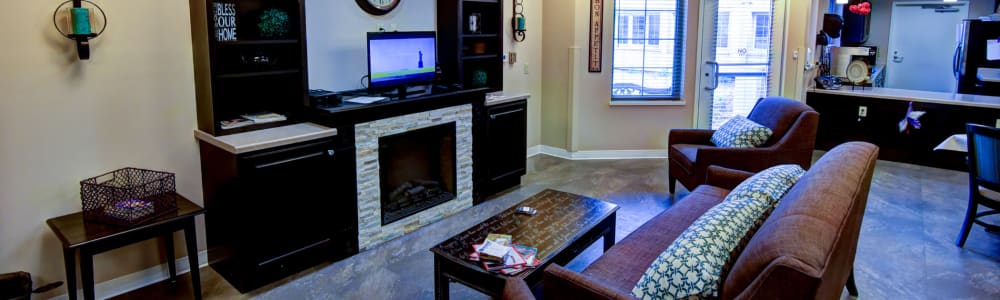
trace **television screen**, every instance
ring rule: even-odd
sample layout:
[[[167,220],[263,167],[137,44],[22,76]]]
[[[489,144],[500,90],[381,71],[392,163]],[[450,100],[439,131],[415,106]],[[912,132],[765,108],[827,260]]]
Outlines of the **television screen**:
[[[418,83],[428,83],[434,81],[436,66],[436,48],[435,32],[386,32],[382,33],[368,33],[369,83],[369,88],[390,87],[395,87]]]

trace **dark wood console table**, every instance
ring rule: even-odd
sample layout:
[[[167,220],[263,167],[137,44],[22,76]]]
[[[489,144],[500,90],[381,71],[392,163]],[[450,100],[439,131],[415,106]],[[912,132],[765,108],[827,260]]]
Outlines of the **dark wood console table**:
[[[93,255],[156,237],[164,237],[168,267],[171,281],[176,281],[176,272],[173,233],[180,230],[184,231],[193,288],[196,299],[201,299],[201,290],[195,222],[195,216],[202,214],[205,210],[182,196],[175,194],[178,208],[176,212],[170,213],[134,227],[126,228],[84,221],[82,213],[75,213],[49,219],[46,222],[60,240],[63,246],[68,294],[69,299],[76,299],[76,267],[75,252],[79,248],[82,283],[85,299],[95,299],[93,268]]]
[[[473,244],[481,243],[489,233],[499,233],[512,235],[514,242],[539,249],[537,255],[541,262],[537,268],[526,270],[513,276],[526,281],[531,286],[541,281],[544,268],[553,263],[563,265],[569,262],[598,239],[603,237],[603,246],[605,251],[614,245],[617,205],[578,195],[549,189],[532,196],[528,199],[439,244],[431,249],[434,254],[435,299],[448,299],[448,281],[457,281],[489,295],[495,299],[500,299],[507,276],[485,271],[481,263],[467,260]],[[516,214],[515,210],[521,206],[531,206],[539,212],[533,216]]]

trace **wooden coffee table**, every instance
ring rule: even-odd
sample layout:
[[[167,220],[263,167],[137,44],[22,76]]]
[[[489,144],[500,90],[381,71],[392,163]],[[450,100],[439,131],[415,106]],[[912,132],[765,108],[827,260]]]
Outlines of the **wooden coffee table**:
[[[511,277],[520,278],[531,286],[540,282],[544,268],[553,263],[564,265],[600,238],[604,237],[604,250],[607,251],[614,243],[617,205],[579,195],[548,189],[476,225],[430,249],[434,253],[435,299],[448,299],[449,281],[457,281],[497,299],[501,298],[506,279]],[[515,243],[538,248],[537,257],[541,259],[540,265],[534,269],[530,269],[513,276],[487,272],[480,262],[467,260],[473,244],[481,243],[489,233],[511,234]],[[537,209],[537,214],[533,216],[515,214],[516,207],[529,206]]]

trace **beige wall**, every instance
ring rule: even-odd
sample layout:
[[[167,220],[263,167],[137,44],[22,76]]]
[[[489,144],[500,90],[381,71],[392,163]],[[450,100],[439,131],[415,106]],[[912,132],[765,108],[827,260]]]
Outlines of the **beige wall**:
[[[603,67],[602,73],[588,73],[587,68],[587,45],[589,41],[589,0],[558,0],[545,2],[545,41],[542,49],[545,58],[543,71],[542,144],[572,151],[599,150],[665,149],[667,132],[670,128],[691,127],[693,123],[694,91],[694,80],[685,80],[682,95],[686,104],[681,106],[610,106],[611,58],[613,43],[613,1],[605,1]],[[697,37],[698,0],[688,2],[687,37]],[[695,66],[696,38],[687,38],[686,49],[686,66]],[[695,68],[685,67],[685,78],[694,78]]]
[[[568,148],[568,121],[569,85],[571,80],[570,61],[569,53],[574,45],[575,11],[568,8],[573,7],[575,0],[545,0],[543,10],[543,38],[542,48],[543,56],[542,83],[541,108],[542,112],[541,123],[541,144],[564,149]]]
[[[0,272],[30,271],[37,285],[65,279],[60,244],[45,223],[45,219],[81,210],[79,180],[125,166],[143,167],[177,173],[177,190],[199,204],[202,200],[198,152],[191,132],[195,127],[195,108],[189,11],[187,1],[98,1],[108,15],[111,24],[104,35],[94,42],[92,60],[78,61],[72,43],[56,33],[51,20],[52,12],[61,1],[9,1],[5,3],[6,14],[0,21],[3,50],[0,62],[0,219]],[[96,256],[96,280],[104,280],[140,270],[158,263],[156,243],[148,242]],[[66,292],[64,287],[53,294]]]
[[[543,63],[542,144],[572,151],[603,150],[665,149],[668,129],[693,127],[696,90],[696,75],[700,0],[687,0],[684,80],[682,94],[685,104],[678,106],[609,106],[610,95],[612,43],[613,33],[613,0],[605,0],[603,67],[602,73],[589,73],[586,69],[589,19],[589,0],[551,0],[544,3],[545,40],[542,51],[545,59]],[[811,77],[805,70],[805,48],[814,46],[818,3],[825,0],[804,1],[776,0],[775,15],[786,16],[784,22],[775,22],[776,34],[781,38],[776,56],[780,63],[779,85],[775,94],[802,100]],[[799,58],[793,58],[794,51],[799,51]]]
[[[525,40],[521,42],[514,42],[509,23],[513,16],[513,7],[512,0],[503,0],[504,23],[505,27],[504,48],[508,51],[513,51],[517,53],[517,59],[514,65],[506,64],[504,68],[504,91],[511,93],[528,93],[532,95],[528,102],[528,119],[527,146],[531,147],[541,144],[542,128],[542,110],[543,88],[542,80],[543,54],[542,49],[544,29],[543,16],[543,0],[527,0],[523,1],[527,32]],[[524,73],[527,67],[527,74]]]

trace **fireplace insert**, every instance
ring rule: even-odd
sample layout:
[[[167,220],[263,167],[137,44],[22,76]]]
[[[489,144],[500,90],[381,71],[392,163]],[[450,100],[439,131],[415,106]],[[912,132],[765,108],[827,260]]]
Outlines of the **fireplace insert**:
[[[453,122],[409,131],[379,138],[379,174],[382,226],[454,199],[456,192],[456,124]]]

